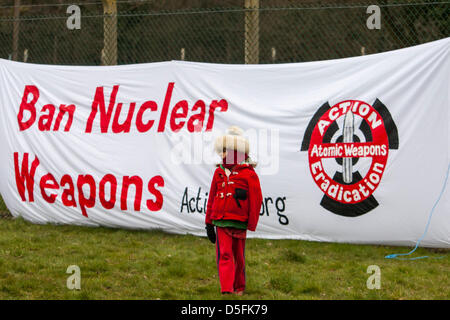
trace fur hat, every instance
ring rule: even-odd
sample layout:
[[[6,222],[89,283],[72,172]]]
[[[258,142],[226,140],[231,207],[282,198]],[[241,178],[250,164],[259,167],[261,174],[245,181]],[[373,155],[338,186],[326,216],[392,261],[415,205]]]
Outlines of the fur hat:
[[[222,157],[224,149],[235,150],[244,153],[248,155],[249,153],[249,141],[243,135],[243,130],[236,126],[232,126],[228,129],[226,134],[216,139],[214,147],[216,152]]]

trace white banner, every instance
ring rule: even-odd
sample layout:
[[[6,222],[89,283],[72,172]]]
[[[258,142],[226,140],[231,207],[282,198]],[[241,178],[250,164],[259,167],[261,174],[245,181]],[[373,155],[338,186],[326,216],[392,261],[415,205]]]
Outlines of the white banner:
[[[241,127],[250,141],[250,156],[259,163],[256,169],[261,182],[263,201],[257,230],[250,237],[299,239],[321,241],[401,245],[413,245],[423,233],[431,211],[445,185],[445,178],[449,162],[449,112],[450,38],[422,45],[379,54],[337,60],[275,65],[224,65],[174,61],[168,62],[107,67],[61,66],[27,64],[0,60],[0,192],[12,214],[35,223],[50,223],[140,229],[159,229],[175,233],[205,235],[204,225],[206,202],[215,164],[221,160],[214,152],[214,139],[232,125]],[[450,247],[450,189],[446,188],[435,208],[428,231],[420,245],[435,247]]]

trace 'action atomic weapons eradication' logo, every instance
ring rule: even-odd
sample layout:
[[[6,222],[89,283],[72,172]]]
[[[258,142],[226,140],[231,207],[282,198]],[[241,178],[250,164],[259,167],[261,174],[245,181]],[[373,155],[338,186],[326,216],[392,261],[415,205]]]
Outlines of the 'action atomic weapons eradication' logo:
[[[378,203],[373,194],[380,183],[386,166],[390,149],[398,149],[399,143],[397,128],[387,108],[380,100],[376,99],[373,105],[357,100],[346,100],[338,103],[331,107],[328,102],[322,105],[313,116],[307,128],[302,142],[301,151],[308,151],[309,167],[314,181],[324,194],[320,204],[326,209],[338,215],[355,217],[366,213],[377,207]]]

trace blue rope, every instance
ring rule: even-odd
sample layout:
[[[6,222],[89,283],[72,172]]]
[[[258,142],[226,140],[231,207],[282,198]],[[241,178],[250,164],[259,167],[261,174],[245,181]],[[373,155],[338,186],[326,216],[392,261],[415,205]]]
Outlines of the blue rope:
[[[414,249],[407,253],[403,253],[391,254],[384,257],[387,259],[410,260],[415,260],[427,258],[431,258],[428,256],[423,256],[412,258],[398,258],[398,256],[406,256],[412,254],[418,247],[420,243],[423,239],[425,236],[427,232],[431,221],[432,215],[444,192],[446,188],[448,178],[449,174],[450,164],[447,169],[445,181],[441,191],[437,200],[433,206],[429,216],[428,219],[424,232],[417,242],[415,247],[414,248]],[[440,259],[444,257],[442,256],[440,257],[430,257],[433,258]]]

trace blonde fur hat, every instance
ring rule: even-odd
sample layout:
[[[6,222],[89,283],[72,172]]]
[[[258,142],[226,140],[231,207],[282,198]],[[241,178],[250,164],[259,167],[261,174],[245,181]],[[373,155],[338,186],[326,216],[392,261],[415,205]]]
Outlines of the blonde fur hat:
[[[226,134],[217,138],[214,146],[216,152],[221,156],[223,156],[224,149],[235,150],[249,155],[249,141],[243,135],[243,130],[236,126],[232,126],[228,128],[228,129]]]

